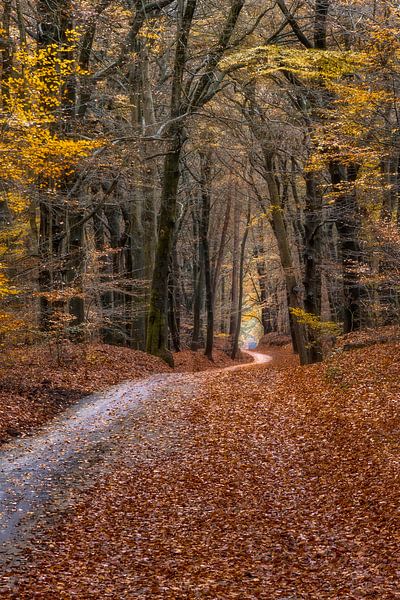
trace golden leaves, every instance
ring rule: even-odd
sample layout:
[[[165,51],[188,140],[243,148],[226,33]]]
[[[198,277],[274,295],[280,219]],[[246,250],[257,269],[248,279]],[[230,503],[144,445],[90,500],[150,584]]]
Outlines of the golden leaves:
[[[19,184],[28,185],[36,182],[39,176],[43,185],[57,187],[57,182],[98,146],[99,142],[84,140],[64,139],[57,131],[56,125],[62,113],[67,79],[81,74],[73,56],[74,44],[64,45],[51,44],[32,53],[25,49],[19,50],[16,54],[16,65],[13,75],[5,84],[7,92],[4,97],[4,107],[0,117],[2,128],[2,136],[0,140],[0,167],[4,178]],[[71,32],[72,37],[78,35]]]
[[[366,53],[347,51],[324,51],[312,49],[304,49],[300,50],[270,45],[247,49],[232,54],[220,62],[221,69],[227,71],[243,69],[255,77],[267,77],[282,71],[290,72],[300,77],[313,80],[322,80],[327,82],[339,79],[345,75],[353,73],[364,65],[367,59]]]
[[[342,331],[341,326],[335,322],[329,321],[324,321],[316,315],[307,312],[300,308],[290,308],[290,312],[295,319],[301,324],[305,325],[313,334],[319,338],[328,335],[338,336]]]
[[[4,272],[4,267],[0,262],[0,299],[2,299],[11,295],[16,295],[18,292],[16,288],[10,284],[8,279]]]

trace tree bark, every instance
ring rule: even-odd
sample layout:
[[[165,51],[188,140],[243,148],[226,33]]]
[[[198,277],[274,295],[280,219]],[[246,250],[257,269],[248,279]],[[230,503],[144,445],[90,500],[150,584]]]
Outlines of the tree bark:
[[[288,299],[288,306],[289,310],[298,308],[302,309],[304,308],[301,296],[301,288],[297,277],[283,215],[283,210],[281,206],[280,196],[274,173],[275,173],[272,155],[264,148],[264,155],[265,165],[264,176],[269,190],[271,207],[271,223],[277,242],[281,262],[284,273]],[[301,364],[308,364],[309,360],[307,349],[307,342],[304,328],[290,313],[291,319],[291,326],[294,345],[299,354]]]
[[[231,293],[231,300],[230,321],[229,334],[233,337],[237,328],[239,296],[239,286],[240,254],[240,205],[237,197],[235,195],[233,218],[233,238],[232,261]]]
[[[306,187],[305,230],[304,243],[304,307],[306,312],[318,317],[321,317],[321,296],[322,288],[321,257],[322,225],[321,221],[322,215],[322,199],[318,191],[314,173],[308,173],[305,175]],[[309,330],[308,333],[309,341],[308,354],[310,363],[321,362],[323,358],[322,350],[320,341],[313,331]]]
[[[257,276],[259,291],[259,299],[261,307],[261,321],[263,328],[263,335],[265,335],[272,332],[271,313],[268,304],[267,270],[265,260],[265,251],[262,236],[261,228],[258,228],[257,234],[257,238],[255,242],[253,254],[256,261]]]
[[[246,225],[240,247],[239,270],[239,279],[238,302],[237,313],[236,328],[233,337],[233,341],[231,355],[231,359],[237,359],[239,352],[239,340],[241,328],[243,301],[244,266],[245,260],[245,254],[249,228],[250,218],[250,199],[248,204]]]
[[[197,241],[197,259],[194,264],[193,275],[193,287],[194,291],[193,304],[193,327],[191,345],[191,350],[196,351],[202,346],[202,311],[204,303],[204,297],[205,277],[204,268],[205,264],[203,254],[203,247],[201,239],[200,215],[196,211],[193,212],[193,231],[194,237]]]
[[[344,298],[343,311],[344,332],[347,333],[361,329],[361,300],[362,292],[360,282],[361,251],[359,237],[361,222],[354,189],[350,189],[346,193],[339,193],[336,202],[336,225],[340,240],[341,252],[343,287],[343,294]],[[336,163],[330,163],[330,169],[331,179],[334,190],[344,184],[352,185],[356,178],[357,168],[350,166],[346,168]]]
[[[158,240],[151,288],[146,348],[149,353],[159,356],[172,366],[173,362],[172,354],[168,351],[168,280],[170,259],[176,216],[177,193],[180,176],[179,165],[183,142],[183,121],[178,119],[182,116],[181,109],[184,74],[189,35],[195,10],[197,5],[197,0],[188,0],[181,16],[177,36],[171,97],[171,108],[170,112],[171,124],[169,128],[170,146],[164,160],[164,164],[158,234]]]
[[[176,241],[175,239],[171,255],[171,260],[169,282],[169,299],[168,303],[169,311],[168,315],[169,323],[169,328],[171,335],[172,345],[175,352],[181,352],[180,327],[180,288],[179,277],[180,279],[178,258],[176,245]]]
[[[83,325],[85,321],[85,305],[83,293],[83,271],[85,252],[85,240],[83,220],[84,214],[83,210],[79,211],[75,209],[73,212],[68,215],[69,234],[68,245],[68,257],[66,267],[66,283],[78,291],[77,295],[71,298],[69,302],[69,313],[74,317],[69,325],[71,333],[71,338],[75,341],[83,341],[85,336],[83,329]]]
[[[214,300],[210,256],[209,241],[208,237],[211,205],[211,166],[212,154],[209,150],[205,155],[200,156],[201,162],[201,201],[200,238],[202,246],[202,252],[204,263],[204,272],[206,296],[207,326],[205,353],[209,360],[213,360],[214,330]]]

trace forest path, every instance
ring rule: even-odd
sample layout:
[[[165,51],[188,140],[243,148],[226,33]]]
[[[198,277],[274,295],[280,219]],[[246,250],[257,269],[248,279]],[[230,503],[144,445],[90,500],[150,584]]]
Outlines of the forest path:
[[[236,365],[228,368],[193,374],[159,374],[138,382],[127,382],[100,393],[87,397],[61,415],[35,435],[6,445],[0,452],[0,562],[18,559],[19,554],[41,525],[49,526],[56,522],[58,512],[70,509],[81,492],[103,478],[112,469],[132,431],[148,444],[157,444],[157,433],[153,430],[146,430],[146,413],[151,405],[167,397],[187,396],[194,393],[205,378],[218,376],[222,371],[235,371],[271,361],[271,356],[246,351],[253,359],[254,363]]]
[[[3,451],[2,493],[9,510],[3,517],[3,564],[0,574],[0,598],[6,600],[310,600],[367,599],[392,600],[399,598],[398,456],[397,445],[398,367],[397,356],[377,347],[366,371],[357,354],[337,357],[337,366],[353,365],[345,386],[328,380],[330,365],[296,368],[294,356],[274,349],[273,365],[257,364],[193,374],[167,374],[117,388],[85,401],[39,435]],[[368,401],[363,390],[370,390],[377,375],[384,395]],[[256,355],[257,362],[270,359]],[[384,369],[373,371],[379,363]]]

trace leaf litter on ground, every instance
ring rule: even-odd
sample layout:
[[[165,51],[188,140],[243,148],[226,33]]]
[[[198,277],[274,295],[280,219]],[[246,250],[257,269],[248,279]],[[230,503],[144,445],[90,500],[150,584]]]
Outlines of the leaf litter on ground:
[[[396,599],[399,591],[399,453],[400,345],[392,342],[337,355],[324,364],[298,368],[286,350],[274,350],[277,359],[272,366],[251,366],[236,372],[213,372],[185,376],[181,383],[162,387],[144,412],[135,419],[123,439],[114,469],[99,476],[93,488],[83,490],[70,509],[60,516],[49,529],[39,527],[34,544],[17,570],[4,572],[2,598],[35,599],[136,599],[279,600]]]

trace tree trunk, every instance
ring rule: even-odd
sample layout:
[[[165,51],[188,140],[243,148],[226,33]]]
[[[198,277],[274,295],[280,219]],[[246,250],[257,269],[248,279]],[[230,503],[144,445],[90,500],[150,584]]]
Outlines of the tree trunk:
[[[213,300],[215,305],[217,289],[220,277],[221,270],[224,258],[227,234],[230,220],[231,208],[231,196],[230,192],[227,201],[224,219],[218,251],[216,260],[213,271],[212,282],[212,286]]]
[[[126,345],[127,340],[126,327],[126,321],[123,317],[124,307],[124,295],[121,290],[121,275],[124,275],[121,265],[121,214],[119,205],[116,203],[107,203],[104,208],[104,213],[107,219],[109,233],[110,237],[111,255],[110,261],[111,265],[110,284],[111,290],[111,304],[109,318],[109,326],[108,343],[118,345]]]
[[[342,260],[343,294],[344,298],[343,312],[344,332],[347,333],[361,329],[361,290],[359,269],[361,264],[361,250],[359,242],[359,236],[361,223],[354,190],[350,190],[346,193],[340,193],[336,200],[336,210],[337,214],[336,225],[340,240]],[[330,163],[330,171],[332,184],[334,189],[341,185],[352,184],[356,180],[357,168],[352,166],[346,168],[336,163]]]
[[[170,112],[171,122],[169,129],[170,146],[164,160],[161,200],[158,228],[158,239],[151,288],[146,346],[147,352],[159,356],[172,366],[173,362],[172,354],[168,351],[168,280],[170,259],[176,218],[176,211],[177,195],[180,176],[179,165],[183,142],[182,95],[187,50],[192,22],[197,4],[197,0],[187,0],[185,7],[179,6],[179,24],[177,34],[171,96],[171,108]]]
[[[213,346],[214,342],[214,300],[211,267],[208,233],[209,235],[209,225],[211,205],[211,166],[212,154],[209,150],[205,155],[200,157],[202,162],[201,169],[201,197],[202,203],[201,207],[200,230],[200,238],[204,263],[204,272],[206,296],[207,326],[205,354],[212,361]]]
[[[107,344],[111,344],[113,340],[112,335],[112,330],[110,321],[112,310],[112,291],[106,288],[110,287],[112,275],[112,265],[110,257],[106,251],[106,246],[104,226],[104,217],[102,209],[99,208],[94,214],[93,219],[94,239],[96,251],[99,253],[99,269],[100,293],[101,317],[100,335],[101,341]]]
[[[169,328],[171,335],[172,345],[175,352],[181,352],[180,327],[180,299],[179,266],[176,245],[176,241],[175,239],[171,255],[171,260],[169,280],[169,299],[168,303],[169,311],[168,315],[169,321]]]
[[[239,278],[238,301],[236,328],[233,336],[233,340],[231,356],[232,360],[238,358],[239,348],[239,341],[241,326],[243,303],[243,293],[244,273],[245,253],[250,221],[250,199],[248,205],[246,226],[241,243],[240,247],[239,270]]]
[[[281,262],[284,273],[288,300],[288,306],[290,315],[292,336],[294,349],[298,351],[301,364],[308,364],[309,360],[307,349],[307,342],[304,327],[295,319],[291,313],[291,309],[304,308],[301,296],[301,289],[297,278],[283,215],[283,211],[281,204],[280,196],[274,173],[273,157],[264,148],[265,168],[264,176],[269,190],[271,207],[271,223],[277,242]]]
[[[264,257],[265,253],[262,236],[262,231],[258,230],[258,238],[255,244],[253,254],[256,261],[257,274],[259,291],[259,297],[261,309],[261,321],[263,328],[263,335],[270,333],[272,329],[270,309],[268,305],[267,271]]]
[[[306,312],[319,317],[321,316],[321,289],[322,291],[321,256],[322,226],[321,220],[322,214],[322,199],[318,191],[314,173],[309,173],[305,174],[306,188],[305,232],[304,241],[304,286],[305,290],[304,299],[304,307]],[[308,354],[310,363],[321,362],[323,357],[320,339],[310,329],[308,332],[309,341]]]
[[[229,330],[229,335],[234,336],[237,327],[239,296],[239,274],[240,252],[240,242],[239,238],[240,234],[240,205],[237,197],[236,196],[234,202],[233,225],[233,238],[232,261],[231,297],[230,325]]]
[[[76,296],[72,297],[69,302],[69,313],[74,317],[69,325],[71,332],[71,338],[76,341],[83,341],[84,337],[83,325],[85,321],[85,306],[83,292],[83,269],[85,252],[84,251],[85,241],[83,220],[84,216],[84,210],[79,211],[75,209],[72,213],[68,214],[69,237],[68,242],[68,258],[66,268],[66,283],[71,286],[78,292]]]
[[[197,241],[197,261],[195,261],[193,273],[193,287],[194,291],[193,306],[193,328],[191,344],[191,350],[196,351],[202,346],[202,310],[204,302],[204,295],[205,277],[204,268],[205,264],[203,254],[203,246],[201,241],[200,222],[200,216],[194,211],[193,218],[193,230],[194,236]]]
[[[173,358],[168,349],[168,282],[169,266],[176,216],[176,207],[177,191],[180,177],[179,168],[179,163],[182,145],[181,137],[182,133],[181,128],[177,127],[173,133],[174,137],[173,146],[165,158],[164,165],[164,172],[158,233],[158,240],[155,258],[155,264],[152,281],[148,322],[146,349],[148,353],[162,357],[168,364],[173,365]]]

